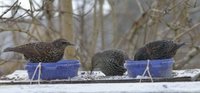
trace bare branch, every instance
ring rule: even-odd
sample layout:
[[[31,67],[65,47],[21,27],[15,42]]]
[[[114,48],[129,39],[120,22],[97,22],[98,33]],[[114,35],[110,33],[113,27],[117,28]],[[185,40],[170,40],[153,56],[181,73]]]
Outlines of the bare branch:
[[[2,17],[13,8],[18,2],[18,0],[11,5],[13,6],[11,6],[5,11],[4,12],[4,13],[0,15],[0,18],[4,18]]]
[[[176,64],[174,68],[175,69],[181,69],[187,64],[195,57],[200,53],[200,46],[196,47],[195,47],[187,53],[187,55],[182,59],[178,60],[175,64]]]

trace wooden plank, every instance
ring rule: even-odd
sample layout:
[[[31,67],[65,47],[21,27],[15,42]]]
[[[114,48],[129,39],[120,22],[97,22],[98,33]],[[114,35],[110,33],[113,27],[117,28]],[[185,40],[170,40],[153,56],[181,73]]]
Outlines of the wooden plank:
[[[134,93],[167,93],[199,93],[200,89],[200,82],[158,82],[156,83],[97,83],[99,84],[94,83],[74,84],[50,84],[32,85],[1,85],[0,90],[1,93]]]
[[[42,80],[41,79],[40,84],[73,84],[88,83],[136,83],[140,82],[140,79],[125,79],[121,80],[49,80],[51,81],[46,80]],[[191,81],[191,77],[180,77],[176,78],[161,78],[153,79],[153,82],[182,82],[187,81]],[[16,85],[25,84],[30,84],[30,81],[14,81],[8,82],[8,81],[6,82],[0,82],[1,85],[14,85],[18,84]],[[142,82],[152,82],[150,79],[142,79],[141,83]],[[39,81],[36,80],[32,81],[32,84],[38,84],[38,82]]]
[[[70,79],[60,80],[42,80],[41,79],[40,84],[71,84],[88,83],[136,83],[140,82],[140,80],[142,78],[133,78],[126,76],[128,75],[120,76],[105,76],[100,72],[98,71],[96,72],[97,74],[93,76],[88,75],[87,72],[83,71],[80,71],[78,76],[74,78]],[[174,74],[172,78],[153,78],[153,82],[177,82],[192,81],[196,81],[199,76],[200,72],[200,70],[198,69],[194,69],[190,70],[182,70],[174,71]],[[8,75],[6,80],[6,77],[5,80],[0,80],[0,84],[3,85],[8,85],[25,84],[30,84],[30,80],[28,78],[26,71],[17,71],[11,75]],[[151,79],[144,77],[144,79],[142,79],[141,82],[151,82]],[[37,84],[38,83],[37,80],[35,80],[31,83],[33,84]]]

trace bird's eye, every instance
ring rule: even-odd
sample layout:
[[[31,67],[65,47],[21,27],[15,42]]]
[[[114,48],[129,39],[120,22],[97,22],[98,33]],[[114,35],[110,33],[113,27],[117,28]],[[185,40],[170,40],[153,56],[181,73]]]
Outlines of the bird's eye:
[[[62,44],[67,44],[67,42],[62,42]]]

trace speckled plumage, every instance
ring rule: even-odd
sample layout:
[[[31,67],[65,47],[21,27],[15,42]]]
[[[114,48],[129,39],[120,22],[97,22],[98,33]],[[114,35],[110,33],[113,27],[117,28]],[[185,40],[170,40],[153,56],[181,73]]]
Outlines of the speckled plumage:
[[[147,44],[143,47],[139,48],[136,52],[135,57],[134,55],[134,60],[146,60],[150,59],[148,60],[157,59],[166,59],[174,57],[177,51],[181,46],[185,45],[185,43],[178,44],[173,42],[174,41],[164,40],[159,40],[157,41],[151,42]]]
[[[92,71],[95,68],[100,68],[101,71],[107,76],[114,76],[118,75],[119,76],[123,75],[126,71],[126,69],[124,67],[125,60],[129,59],[128,55],[123,51],[121,50],[115,49],[111,49],[113,50],[108,50],[101,52],[96,53],[92,58]]]
[[[72,44],[65,39],[58,39],[52,42],[42,42],[30,43],[23,45],[11,48],[10,47],[5,49],[4,52],[11,52],[9,51],[17,52],[23,54],[25,58],[31,62],[35,63],[40,62],[56,62],[62,59],[63,57],[65,48],[70,45],[74,45]]]

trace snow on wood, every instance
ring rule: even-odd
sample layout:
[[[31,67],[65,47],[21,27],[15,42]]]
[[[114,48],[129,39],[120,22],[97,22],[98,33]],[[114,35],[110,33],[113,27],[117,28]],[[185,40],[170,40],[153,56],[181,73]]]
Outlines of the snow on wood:
[[[91,74],[89,73],[91,72],[83,71],[79,71],[78,74],[78,76],[73,78],[61,80],[50,80],[52,81],[46,80],[40,80],[41,84],[58,84],[79,83],[131,83],[136,82],[134,83],[140,82],[140,79],[142,79],[141,82],[151,82],[151,80],[147,77],[143,77],[139,76],[136,78],[129,77],[125,74],[124,76],[106,76],[102,73],[100,71],[96,71]],[[192,81],[196,80],[199,76],[200,72],[200,69],[189,69],[187,70],[177,70],[173,71],[173,77],[171,78],[154,78],[153,81],[156,82],[170,82],[187,81]],[[13,73],[4,77],[1,77],[0,84],[7,84],[11,85],[16,84],[30,84],[31,81],[28,79],[28,75],[26,70],[18,70]],[[37,84],[39,82],[36,80],[35,80],[31,82],[33,82],[33,84]]]
[[[84,93],[90,93],[94,92],[97,93],[101,92],[106,93],[120,93],[145,92],[199,92],[200,90],[200,82],[198,81],[194,82],[190,81],[191,82],[160,82],[146,83],[142,82],[142,83],[137,82],[132,84],[129,80],[128,83],[120,82],[119,81],[127,80],[130,79],[134,79],[126,75],[122,76],[109,77],[105,77],[105,75],[100,72],[95,72],[91,75],[90,76],[89,72],[83,71],[79,71],[78,76],[70,79],[62,80],[42,81],[47,83],[45,84],[37,84],[37,82],[38,81],[34,81],[36,84],[32,85],[30,85],[30,80],[28,79],[28,75],[26,71],[24,70],[17,70],[12,74],[1,78],[0,83],[1,84],[5,83],[20,82],[26,82],[26,85],[22,84],[12,85],[1,85],[0,88],[0,92],[3,93]],[[193,69],[189,70],[178,70],[180,71],[175,70],[174,73],[174,78],[187,77],[193,77],[192,81],[199,76],[200,70],[200,69]],[[94,80],[92,79],[101,80],[120,80],[114,83],[92,83],[66,84],[65,84],[61,82],[70,81],[81,81],[86,80],[84,81]],[[47,84],[55,81],[58,81],[62,83]],[[138,80],[139,76],[138,78],[134,78]],[[142,77],[145,78],[147,77]]]
[[[191,77],[192,81],[193,81],[199,77],[200,73],[200,69],[188,69],[184,70],[178,70],[174,71],[176,72],[174,76],[175,77]]]
[[[176,92],[180,93],[185,92],[199,92],[200,90],[200,82],[161,82],[157,83],[107,83],[89,84],[52,84],[32,85],[10,85],[4,86],[6,85],[0,86],[0,92],[3,93],[95,93],[93,92],[98,93],[102,92],[105,93],[124,93],[143,92],[150,92],[152,93],[157,92],[161,93],[160,92],[164,93],[165,92]]]

